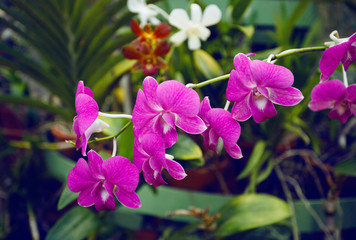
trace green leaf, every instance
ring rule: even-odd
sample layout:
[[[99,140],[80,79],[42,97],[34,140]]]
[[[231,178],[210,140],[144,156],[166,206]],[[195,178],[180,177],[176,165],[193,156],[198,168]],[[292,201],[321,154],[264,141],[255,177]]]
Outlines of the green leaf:
[[[208,79],[213,78],[222,74],[222,70],[219,64],[210,54],[205,51],[201,49],[199,49],[193,51],[193,55],[194,63],[198,70]]]
[[[60,198],[57,205],[57,210],[60,210],[67,206],[67,205],[71,203],[75,200],[76,200],[79,194],[80,193],[75,193],[70,190],[67,185],[66,185],[64,189],[61,194]]]
[[[229,236],[236,233],[272,224],[279,222],[291,216],[291,213],[287,203],[280,199],[271,195],[263,194],[250,194],[248,195],[243,195],[235,197],[234,199],[225,205],[221,211],[221,217],[218,224],[218,229],[215,235],[221,237]]]
[[[232,18],[234,23],[238,23],[246,10],[250,4],[251,4],[252,0],[231,0],[232,10]]]
[[[266,167],[263,171],[259,173],[257,177],[256,182],[259,183],[263,181],[270,175],[272,171],[274,166],[274,162],[272,158],[268,161],[268,163]]]
[[[93,231],[99,227],[101,223],[99,218],[93,213],[89,209],[80,207],[75,207],[68,212],[59,219],[53,227],[49,230],[48,234],[45,239],[50,240],[65,240],[82,239],[86,237]]]
[[[96,79],[98,80],[92,88],[92,89],[97,100],[99,102],[103,100],[109,88],[117,78],[127,71],[129,71],[132,67],[134,65],[135,61],[131,60],[128,60],[124,59],[116,64],[115,66],[100,79]]]
[[[59,180],[63,182],[66,182],[67,176],[70,170],[75,167],[75,162],[67,158],[56,151],[46,151],[45,154],[45,161],[48,172]]]
[[[266,143],[263,141],[261,140],[257,142],[249,159],[247,165],[243,171],[241,172],[237,178],[237,179],[241,179],[246,177],[259,165],[261,160],[266,147]]]
[[[356,176],[356,158],[352,158],[352,159],[347,160],[336,165],[334,168],[335,171],[340,174],[350,176]]]
[[[255,30],[254,26],[252,25],[245,26],[237,25],[236,28],[238,28],[242,33],[249,38],[252,38],[254,34]]]
[[[193,160],[198,159],[203,157],[202,151],[200,147],[189,137],[183,134],[178,134],[178,138],[176,144],[172,146],[172,147],[166,150],[167,153],[173,155],[175,159],[184,160]]]

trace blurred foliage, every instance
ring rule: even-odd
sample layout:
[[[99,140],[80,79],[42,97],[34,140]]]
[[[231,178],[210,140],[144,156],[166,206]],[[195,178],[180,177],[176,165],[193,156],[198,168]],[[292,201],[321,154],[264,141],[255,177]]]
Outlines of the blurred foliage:
[[[21,39],[21,43],[25,45],[25,49],[14,48],[3,42],[0,42],[0,65],[14,71],[18,71],[25,74],[48,89],[52,94],[58,96],[69,113],[74,117],[74,100],[76,85],[79,80],[84,80],[87,86],[93,89],[97,102],[101,104],[112,87],[124,72],[129,70],[132,65],[125,61],[120,51],[123,46],[130,41],[133,37],[126,24],[132,15],[126,9],[121,7],[126,4],[126,0],[110,0],[92,1],[88,0],[70,1],[53,0],[49,1],[38,1],[17,0],[13,1],[1,1],[0,7],[5,13],[0,19],[0,25],[13,31],[16,36]],[[26,98],[21,100],[26,103]]]

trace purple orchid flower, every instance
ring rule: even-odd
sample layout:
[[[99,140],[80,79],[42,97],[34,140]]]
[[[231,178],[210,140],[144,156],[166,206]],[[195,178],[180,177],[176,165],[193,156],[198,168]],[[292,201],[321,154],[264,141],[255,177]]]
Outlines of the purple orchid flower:
[[[356,32],[351,37],[342,39],[337,38],[332,35],[335,42],[331,42],[335,45],[325,50],[321,58],[319,65],[321,72],[321,82],[327,81],[341,62],[343,65],[346,72],[350,64],[356,60]]]
[[[200,102],[198,94],[193,90],[187,87],[183,84],[174,80],[166,81],[158,85],[155,79],[151,77],[146,77],[143,82],[143,92],[141,89],[138,91],[136,103],[133,110],[132,119],[135,130],[136,137],[152,131],[162,137],[165,143],[165,147],[170,147],[177,141],[177,135],[176,126],[177,126],[186,132],[192,134],[201,134],[206,128],[204,123],[197,115],[199,111]]]
[[[131,208],[136,208],[141,207],[140,200],[135,191],[139,181],[139,173],[135,165],[133,164],[126,158],[118,156],[112,157],[104,161],[95,151],[92,150],[88,152],[88,163],[82,158],[80,158],[74,168],[68,174],[67,182],[69,189],[73,192],[80,192],[78,198],[78,203],[80,206],[87,207],[94,205],[97,210],[100,211],[106,209],[115,210],[115,200],[113,196],[113,192],[119,202],[120,202],[125,206]]]
[[[75,106],[77,114],[73,120],[73,129],[77,136],[75,146],[77,149],[82,148],[82,155],[86,157],[86,152],[87,144],[88,140],[92,134],[92,133],[96,132],[100,132],[109,126],[108,124],[98,118],[99,112],[99,108],[97,102],[93,98],[93,93],[90,88],[84,86],[83,81],[79,81],[77,86],[77,90],[75,100]]]
[[[258,60],[251,61],[245,54],[240,53],[235,56],[234,61],[235,70],[231,71],[226,92],[227,100],[236,102],[232,109],[232,115],[235,120],[244,121],[248,119],[252,116],[257,123],[260,123],[271,117],[275,116],[277,112],[273,104],[277,104],[287,106],[293,106],[300,102],[303,98],[302,93],[297,89],[291,86],[294,81],[293,73],[287,68]]]
[[[337,118],[340,122],[345,123],[352,114],[356,116],[356,84],[351,85],[347,87],[339,80],[335,79],[329,81],[320,83],[314,87],[311,93],[311,101],[308,105],[311,110],[316,111],[327,109],[332,109],[328,115],[331,118]]]
[[[135,138],[133,162],[139,170],[140,172],[143,171],[144,178],[147,183],[156,187],[157,187],[166,183],[161,174],[162,169],[165,168],[172,177],[178,180],[185,178],[186,174],[183,167],[178,163],[171,158],[171,155],[165,154],[165,144],[163,139],[158,135],[153,133],[149,133],[139,138]]]
[[[209,98],[205,97],[201,104],[199,115],[203,120],[207,126],[207,130],[202,133],[204,139],[204,143],[207,148],[217,153],[216,146],[219,138],[221,138],[223,142],[225,148],[228,154],[233,158],[237,159],[242,158],[241,148],[236,144],[240,136],[241,130],[239,123],[233,119],[231,113],[223,109],[219,108],[211,108]]]

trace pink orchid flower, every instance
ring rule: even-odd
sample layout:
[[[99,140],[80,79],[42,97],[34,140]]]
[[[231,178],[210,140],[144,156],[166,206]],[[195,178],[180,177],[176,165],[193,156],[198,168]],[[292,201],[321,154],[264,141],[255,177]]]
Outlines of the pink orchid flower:
[[[75,100],[75,106],[77,114],[73,120],[73,129],[77,136],[75,146],[77,149],[82,148],[82,155],[86,157],[86,152],[87,144],[89,137],[95,132],[100,132],[109,126],[108,124],[98,118],[99,112],[99,108],[97,102],[93,98],[93,93],[90,88],[84,86],[83,81],[79,81],[77,86],[77,90]]]
[[[200,102],[198,94],[193,90],[187,87],[183,84],[174,80],[166,81],[158,85],[155,79],[151,77],[146,77],[143,82],[143,92],[141,89],[138,91],[136,103],[133,110],[132,119],[135,130],[136,137],[152,131],[162,137],[165,143],[165,147],[170,147],[177,141],[177,135],[176,126],[177,126],[186,132],[192,134],[201,134],[206,128],[204,123],[197,115],[199,111]]]
[[[343,65],[346,72],[350,64],[356,60],[356,32],[351,37],[342,39],[336,38],[334,35],[333,39],[336,43],[333,42],[335,45],[325,50],[321,58],[319,65],[321,72],[321,78],[320,78],[322,82],[327,81],[341,62]]]
[[[228,154],[233,158],[237,159],[242,158],[241,148],[236,144],[240,136],[241,130],[239,123],[233,119],[231,113],[223,109],[219,108],[211,108],[209,98],[205,97],[201,103],[199,115],[203,120],[207,126],[207,130],[201,134],[204,136],[204,143],[207,148],[217,153],[216,146],[219,138],[221,138],[223,142],[225,148]]]
[[[293,73],[287,68],[258,60],[251,61],[245,54],[240,53],[235,56],[234,61],[235,70],[231,71],[226,92],[227,100],[236,102],[232,109],[232,115],[235,120],[244,121],[248,119],[252,116],[257,123],[260,123],[271,117],[275,116],[277,112],[273,104],[277,104],[287,106],[293,106],[300,102],[303,98],[302,93],[297,89],[291,86],[294,81]]]
[[[173,160],[171,155],[165,154],[165,144],[163,140],[159,135],[152,133],[148,133],[143,136],[139,139],[135,137],[134,151],[133,162],[139,170],[140,172],[143,171],[144,178],[147,183],[156,187],[157,187],[166,183],[162,177],[161,172],[163,168],[167,169],[168,173],[174,178],[178,180],[185,178],[186,174],[183,167],[180,164]]]
[[[94,205],[97,210],[99,211],[107,209],[116,210],[113,192],[119,202],[120,202],[125,206],[131,208],[136,208],[141,207],[140,200],[135,191],[139,181],[139,173],[136,167],[126,158],[118,156],[112,157],[104,161],[95,151],[92,150],[88,152],[88,163],[82,158],[80,158],[74,168],[68,174],[67,182],[69,189],[73,192],[80,192],[78,198],[78,203],[80,206],[87,207]]]
[[[332,109],[328,115],[331,118],[337,118],[340,122],[345,123],[352,114],[356,116],[356,84],[351,85],[347,87],[339,80],[335,79],[329,81],[320,83],[314,87],[311,93],[311,101],[308,105],[311,110],[316,111],[327,109]]]

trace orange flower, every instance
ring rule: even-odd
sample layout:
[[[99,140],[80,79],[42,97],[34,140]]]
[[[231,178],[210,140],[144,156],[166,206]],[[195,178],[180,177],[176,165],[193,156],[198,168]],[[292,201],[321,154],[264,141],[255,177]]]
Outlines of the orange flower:
[[[167,65],[161,57],[167,54],[170,50],[170,46],[167,41],[160,39],[167,37],[170,33],[170,28],[168,24],[162,23],[157,26],[153,32],[149,23],[145,25],[144,29],[141,29],[136,20],[132,20],[130,24],[132,31],[139,37],[132,41],[130,45],[123,48],[123,55],[128,59],[136,59],[137,61],[133,67],[133,71],[137,71],[141,69],[146,76],[150,75],[151,76],[156,74],[158,69],[167,69]]]

